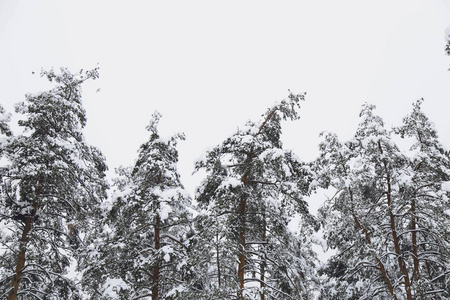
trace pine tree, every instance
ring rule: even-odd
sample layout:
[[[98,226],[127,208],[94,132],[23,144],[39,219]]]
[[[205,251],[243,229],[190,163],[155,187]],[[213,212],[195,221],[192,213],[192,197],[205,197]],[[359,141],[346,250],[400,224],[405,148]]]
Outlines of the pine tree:
[[[448,168],[444,166],[442,174],[446,174],[436,184],[434,192],[422,194],[422,189],[429,186],[421,184],[416,173],[418,161],[402,152],[392,139],[392,133],[385,129],[382,119],[373,113],[375,106],[365,105],[361,113],[362,120],[353,139],[345,143],[340,143],[335,134],[327,134],[320,146],[321,154],[318,163],[321,168],[320,177],[325,188],[331,186],[337,190],[337,194],[320,209],[328,245],[338,251],[321,271],[330,278],[322,291],[322,299],[336,298],[345,299],[424,299],[428,297],[435,299],[444,299],[448,293],[442,283],[446,280],[445,273],[448,249],[441,246],[449,245],[444,229],[438,230],[434,229],[429,225],[437,223],[441,225],[449,224],[449,218],[443,213],[448,205],[448,198],[441,188],[443,179],[448,178]],[[434,261],[434,256],[428,247],[436,242],[440,245],[439,263],[435,264],[432,271],[444,278],[428,276],[428,281],[419,280],[420,269],[426,269],[427,260]],[[423,199],[434,202],[441,209],[430,215],[428,210],[418,211],[427,206]],[[448,153],[446,159],[443,151],[439,151],[441,161],[448,167]],[[428,241],[429,245],[418,240],[419,236]],[[432,177],[438,175],[432,171],[427,174]],[[407,134],[405,127],[397,130]],[[419,247],[423,248],[424,255],[419,254]],[[436,289],[430,282],[440,287]],[[415,194],[423,196],[420,200]],[[405,122],[412,118],[406,117]],[[439,285],[437,279],[442,281]]]
[[[322,152],[319,161],[323,171],[322,178],[326,186],[331,185],[338,191],[335,197],[325,204],[321,211],[325,227],[326,237],[329,245],[339,251],[332,259],[326,271],[330,277],[338,280],[334,288],[325,287],[324,299],[331,297],[346,299],[382,299],[389,297],[395,299],[404,292],[395,290],[401,288],[402,280],[398,280],[398,273],[395,264],[395,258],[398,254],[392,248],[399,246],[396,224],[390,217],[394,211],[391,191],[387,191],[392,184],[384,181],[391,181],[391,173],[383,168],[385,162],[397,155],[396,161],[400,170],[404,164],[398,150],[392,143],[384,127],[382,119],[373,114],[374,106],[365,105],[361,113],[362,120],[353,139],[342,145],[333,134],[326,135],[324,142],[320,146]],[[391,149],[388,154],[383,148]],[[403,279],[409,282],[408,278]]]
[[[401,137],[412,139],[413,143],[410,149],[411,154],[408,163],[408,174],[401,194],[409,204],[409,208],[404,214],[409,231],[410,244],[407,255],[411,257],[413,268],[412,274],[413,284],[412,289],[417,298],[424,299],[428,297],[434,299],[442,299],[450,297],[450,205],[449,197],[450,187],[450,155],[439,142],[437,131],[421,109],[423,98],[414,104],[412,113],[405,117],[402,126],[394,129]]]
[[[85,282],[95,294],[90,297],[105,299],[115,298],[126,299],[173,299],[185,288],[184,281],[186,270],[187,241],[190,228],[190,198],[182,186],[177,168],[178,154],[176,147],[179,140],[184,140],[184,135],[178,134],[168,139],[161,138],[157,128],[161,115],[155,112],[147,129],[150,133],[149,140],[140,147],[137,160],[132,168],[122,168],[120,172],[122,176],[117,185],[119,192],[116,196],[108,215],[106,226],[110,230],[104,233],[105,240],[99,244],[93,259],[102,262],[97,266],[87,269],[85,273]]]
[[[4,146],[4,155],[9,163],[2,170],[0,213],[1,234],[0,273],[1,298],[16,299],[80,299],[79,289],[75,281],[68,273],[68,267],[76,263],[75,258],[84,246],[83,240],[85,233],[91,230],[91,219],[98,215],[101,202],[106,196],[107,185],[104,179],[106,167],[104,158],[98,150],[85,142],[82,131],[86,123],[86,115],[81,102],[81,84],[88,79],[96,79],[98,75],[97,69],[82,73],[72,74],[66,69],[62,69],[60,74],[50,71],[43,71],[41,76],[45,76],[56,85],[52,90],[34,95],[28,94],[25,101],[16,105],[16,111],[25,116],[19,123],[24,129],[24,134],[10,138]]]
[[[205,214],[201,216],[198,246],[208,250],[201,269],[208,272],[207,281],[196,280],[197,294],[202,294],[217,299],[221,297],[244,299],[275,299],[308,298],[311,294],[311,281],[315,259],[310,249],[310,241],[293,234],[287,226],[296,213],[302,216],[305,232],[314,225],[314,220],[309,213],[303,196],[309,193],[309,184],[313,177],[308,166],[300,161],[291,151],[283,149],[281,139],[281,120],[295,120],[299,118],[297,111],[300,101],[304,99],[304,95],[291,95],[286,99],[267,110],[259,123],[249,122],[221,144],[206,153],[206,157],[196,163],[196,170],[206,170],[207,177],[198,189],[196,199]],[[205,224],[216,224],[211,227]]]

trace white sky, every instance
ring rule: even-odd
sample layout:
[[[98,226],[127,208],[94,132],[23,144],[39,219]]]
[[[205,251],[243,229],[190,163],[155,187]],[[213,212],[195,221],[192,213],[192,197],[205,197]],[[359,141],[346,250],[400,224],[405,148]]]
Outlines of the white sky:
[[[180,171],[185,184],[191,193],[200,177],[191,177],[194,161],[207,149],[222,141],[247,120],[258,118],[272,103],[286,97],[290,88],[294,93],[307,92],[307,101],[303,104],[300,121],[286,125],[285,146],[294,149],[303,160],[312,160],[316,154],[320,131],[335,131],[345,140],[355,132],[361,104],[366,101],[377,105],[379,113],[388,124],[399,124],[418,98],[425,98],[423,109],[436,125],[445,146],[450,146],[450,71],[450,57],[445,55],[444,29],[450,25],[450,0],[366,1],[357,0],[295,1],[76,1],[0,0],[0,102],[12,113],[14,103],[24,100],[24,93],[45,90],[49,86],[44,79],[30,72],[66,66],[75,71],[100,66],[100,79],[84,86],[84,105],[88,114],[87,138],[90,143],[100,148],[107,158],[110,169],[133,163],[138,148],[148,137],[145,128],[152,113],[157,109],[163,114],[160,129],[166,135],[184,131],[188,139],[180,145]]]

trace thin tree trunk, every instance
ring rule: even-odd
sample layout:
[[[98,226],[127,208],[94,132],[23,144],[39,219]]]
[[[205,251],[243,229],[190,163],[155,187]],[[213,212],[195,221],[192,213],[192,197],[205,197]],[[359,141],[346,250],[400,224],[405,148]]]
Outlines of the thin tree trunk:
[[[263,221],[262,227],[263,225],[262,231],[263,229],[262,236],[262,240],[263,244],[261,245],[260,246],[262,252],[264,256],[261,260],[262,260],[260,266],[260,298],[261,300],[265,300],[265,295],[264,291],[265,287],[265,277],[266,257],[265,245],[266,239],[266,223],[265,208],[263,208],[263,212],[262,216],[263,218],[262,223]]]
[[[16,300],[19,289],[20,282],[22,275],[22,271],[25,265],[26,259],[26,255],[28,235],[32,228],[33,223],[39,206],[35,199],[33,201],[33,209],[30,215],[25,218],[25,222],[24,227],[21,238],[19,244],[19,252],[18,259],[15,271],[15,274],[12,279],[11,285],[11,289],[8,295],[8,300]],[[35,193],[37,197],[40,195],[41,191],[40,187],[38,186]],[[38,183],[41,184],[43,180],[41,178]]]
[[[159,278],[160,272],[159,263],[159,259],[157,259],[156,263],[153,270],[153,281],[152,296],[152,300],[156,300],[158,299],[159,287]],[[155,228],[155,249],[157,253],[160,248],[161,248],[160,239],[160,220],[159,216],[156,217]]]
[[[402,257],[402,251],[400,247],[400,243],[397,234],[394,215],[392,211],[392,200],[391,193],[392,195],[391,180],[387,163],[384,159],[383,164],[385,171],[386,175],[387,191],[387,200],[389,209],[389,215],[391,232],[393,239],[394,245],[394,249],[397,256],[398,265],[401,272],[403,274],[407,299],[408,300],[413,300],[412,295],[410,278]],[[378,147],[382,155],[383,153],[382,147],[380,141],[378,141]]]
[[[383,263],[381,261],[375,254],[374,256],[377,263],[381,273],[388,287],[388,289],[391,295],[394,300],[397,300],[397,296],[395,295],[393,286],[388,275]],[[353,215],[356,224],[359,229],[362,229],[365,234],[367,242],[371,245],[371,241],[367,231],[360,223],[358,219],[357,219],[355,215]]]
[[[237,295],[239,300],[243,300],[244,278],[246,262],[246,253],[245,249],[246,241],[245,236],[246,232],[245,227],[245,219],[246,203],[247,199],[245,197],[240,200],[239,214],[240,230],[239,237],[240,235],[240,250],[238,260],[239,260],[238,269],[239,286],[239,290]]]
[[[19,246],[19,250],[18,261],[16,266],[15,275],[13,276],[11,285],[12,289],[10,291],[7,300],[16,300],[20,282],[22,275],[22,271],[25,265],[26,257],[27,240],[28,234],[32,227],[32,221],[34,217],[30,216],[25,219],[25,224],[20,241]]]
[[[394,289],[390,279],[387,274],[387,272],[384,266],[384,265],[378,257],[374,254],[375,260],[376,260],[381,273],[388,287],[388,289],[391,295],[393,300],[397,300],[398,299],[394,292]],[[352,215],[356,225],[358,229],[363,230],[367,242],[371,245],[371,240],[368,232],[366,228],[362,225],[354,212],[352,212]],[[353,204],[353,193],[351,189],[349,189],[351,200]]]
[[[159,256],[158,254],[158,256],[155,265],[153,269],[153,275],[152,279],[153,283],[152,292],[152,300],[156,300],[158,299],[159,289],[159,283],[160,269],[159,262],[160,264]],[[155,248],[155,252],[159,252],[160,247],[161,249],[160,234],[160,227],[161,227],[159,214],[156,217],[154,230],[155,238],[154,236]],[[162,172],[160,172],[158,176],[157,184],[161,184],[162,180]]]
[[[393,239],[395,252],[397,256],[397,259],[399,268],[403,275],[404,279],[406,295],[408,300],[412,300],[411,285],[409,275],[405,265],[404,264],[402,256],[402,252],[400,246],[399,240],[397,235],[394,216],[391,210],[389,212],[391,232]],[[391,199],[391,194],[390,196],[391,191],[390,182],[388,185],[388,204],[390,207]],[[389,175],[388,177],[388,183],[389,181]]]
[[[218,286],[220,290],[221,284],[221,277],[220,260],[219,243],[219,233],[216,233],[216,262],[217,266],[218,282]]]
[[[239,218],[239,232],[240,246],[238,260],[239,262],[238,267],[239,289],[237,295],[238,300],[243,300],[244,278],[246,262],[246,252],[245,248],[246,244],[246,240],[245,236],[246,232],[246,220],[245,216],[247,203],[247,197],[243,196],[240,200],[238,216]],[[247,187],[249,182],[248,174],[246,173],[241,177],[241,181],[242,181],[245,187]],[[249,155],[249,159],[251,160],[252,150]]]
[[[416,218],[415,213],[416,215],[415,199],[413,199],[411,205],[411,220],[412,240],[412,250],[413,254],[414,270],[414,277],[416,280],[419,279],[420,275],[418,255],[417,237],[416,226]]]

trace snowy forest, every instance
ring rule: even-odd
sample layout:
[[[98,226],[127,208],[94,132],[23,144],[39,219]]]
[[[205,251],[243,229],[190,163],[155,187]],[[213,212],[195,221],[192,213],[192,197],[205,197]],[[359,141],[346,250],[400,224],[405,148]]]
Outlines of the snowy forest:
[[[177,168],[178,156],[177,143],[186,138],[181,132],[170,137],[160,136],[158,129],[161,114],[154,112],[147,127],[149,139],[140,146],[134,165],[118,168],[114,180],[108,180],[105,173],[108,167],[100,150],[86,143],[82,132],[87,120],[82,104],[81,84],[99,77],[97,69],[72,73],[62,67],[61,72],[42,71],[41,75],[54,84],[54,88],[38,94],[27,94],[25,100],[15,105],[22,133],[15,135],[10,128],[11,114],[1,108],[0,128],[1,180],[0,224],[0,299],[262,299],[450,299],[450,154],[440,142],[433,124],[421,110],[422,99],[415,102],[399,127],[389,128],[377,114],[373,105],[364,104],[360,113],[360,122],[350,140],[341,141],[335,133],[323,132],[319,156],[312,162],[303,162],[291,151],[284,148],[281,139],[283,122],[299,119],[305,94],[289,94],[287,98],[262,111],[261,119],[241,124],[231,136],[205,153],[195,164],[195,170],[206,174],[193,197],[184,189]],[[317,216],[310,214],[305,199],[319,188],[334,190],[334,196],[324,200]],[[319,243],[334,253],[325,263],[321,263],[312,247]],[[317,231],[324,233],[322,242],[314,236]]]
[[[99,78],[98,68],[74,73],[63,67],[58,73],[51,69],[40,74],[54,85],[49,91],[26,95],[15,107],[21,133],[15,134],[9,125],[13,115],[0,106],[0,299],[22,299],[130,299],[134,300],[179,299],[344,299],[377,300],[450,299],[450,152],[440,143],[437,130],[422,110],[423,99],[416,100],[398,127],[389,127],[376,112],[376,106],[366,103],[361,107],[359,123],[351,139],[343,141],[333,132],[323,132],[318,157],[312,161],[303,161],[291,150],[285,148],[281,140],[283,123],[300,119],[305,94],[291,94],[262,112],[260,119],[240,124],[232,135],[203,154],[195,164],[195,172],[205,174],[194,195],[190,195],[183,186],[177,167],[179,155],[176,145],[186,137],[182,132],[168,137],[159,135],[158,126],[162,115],[155,110],[147,127],[148,138],[139,148],[133,165],[116,168],[114,179],[107,178],[108,165],[100,150],[86,142],[83,132],[87,119],[82,103],[82,83]],[[324,200],[316,216],[310,213],[306,199],[320,189],[332,190],[333,196]],[[326,263],[319,260],[314,244],[332,253]]]

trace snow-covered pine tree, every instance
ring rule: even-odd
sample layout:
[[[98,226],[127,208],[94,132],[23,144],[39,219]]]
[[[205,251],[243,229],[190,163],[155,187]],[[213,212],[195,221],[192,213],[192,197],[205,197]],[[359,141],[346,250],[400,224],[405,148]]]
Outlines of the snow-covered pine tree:
[[[443,178],[448,178],[448,167],[442,172],[447,174],[436,183],[435,190],[422,194],[422,189],[432,188],[419,182],[416,167],[421,160],[430,161],[423,155],[416,162],[398,148],[391,138],[393,132],[388,132],[384,127],[382,119],[373,113],[374,106],[365,104],[361,113],[362,119],[354,138],[346,143],[340,143],[335,134],[327,134],[320,146],[321,153],[318,163],[321,168],[319,176],[326,187],[331,186],[337,190],[336,195],[324,204],[320,211],[328,245],[337,250],[337,254],[333,256],[322,270],[329,278],[322,291],[321,299],[413,299],[444,299],[448,294],[443,283],[447,280],[445,273],[447,257],[443,246],[449,242],[443,235],[449,222],[449,216],[445,214],[445,204],[448,208],[448,192],[442,191]],[[419,281],[419,275],[427,272],[427,257],[429,253],[431,262],[438,255],[440,259],[429,272],[436,276],[425,276]],[[419,194],[429,201],[436,201],[432,207],[440,205],[440,209],[425,208],[422,214],[418,212],[419,207],[426,206],[425,201],[419,206]],[[418,247],[423,248],[418,236],[428,241],[423,249],[424,255],[420,256]],[[440,244],[439,255],[430,251],[430,245]],[[442,151],[436,151],[441,153],[440,160],[448,166],[448,160]],[[439,224],[443,226],[440,232],[432,228],[429,224]],[[399,131],[408,135],[406,128],[402,127]],[[432,177],[437,175],[431,171],[427,174]],[[435,237],[440,237],[443,241],[437,241]],[[414,271],[421,268],[422,272]]]
[[[385,130],[381,118],[373,114],[374,106],[365,104],[360,115],[362,119],[354,138],[345,144],[340,143],[335,135],[329,133],[320,146],[321,154],[318,161],[322,168],[322,179],[326,186],[331,185],[339,192],[321,208],[326,238],[330,247],[335,249],[339,252],[331,258],[325,272],[332,278],[323,290],[322,298],[359,299],[403,299],[398,296],[405,294],[406,284],[410,285],[410,278],[402,278],[398,271],[395,260],[400,254],[396,252],[400,243],[398,239],[397,224],[392,217],[395,210],[392,198],[392,178],[398,178],[399,174],[392,175],[394,168],[401,170],[405,165],[405,161]],[[403,261],[399,259],[402,269],[404,269]],[[384,163],[390,167],[387,171]]]
[[[61,69],[61,73],[57,74],[52,70],[41,73],[56,85],[53,89],[34,95],[28,94],[25,101],[16,105],[16,111],[25,116],[19,123],[24,129],[24,133],[8,140],[3,149],[8,164],[2,168],[0,215],[1,233],[0,244],[0,298],[17,299],[79,299],[79,289],[74,279],[68,273],[68,268],[76,263],[75,259],[80,248],[84,247],[83,238],[85,233],[91,230],[92,220],[98,213],[101,202],[106,196],[107,184],[104,180],[106,167],[104,158],[98,150],[85,142],[82,131],[86,123],[86,115],[81,102],[81,85],[85,80],[98,78],[98,69],[72,74],[66,69]]]
[[[281,122],[288,119],[295,120],[299,118],[297,110],[305,96],[290,94],[288,98],[268,109],[259,122],[249,122],[221,144],[206,153],[205,159],[196,162],[196,170],[206,170],[207,176],[197,191],[197,199],[200,209],[204,210],[209,217],[202,217],[197,246],[204,250],[204,258],[201,270],[207,273],[203,282],[196,280],[197,294],[199,298],[226,296],[226,298],[249,299],[297,299],[310,297],[314,263],[316,258],[310,250],[311,243],[302,237],[306,231],[294,236],[288,226],[295,213],[302,216],[303,228],[311,228],[315,223],[309,212],[303,196],[309,193],[309,184],[313,177],[307,165],[301,162],[291,151],[283,149],[281,139]],[[204,225],[210,223],[215,223],[210,228]],[[211,296],[215,290],[219,294]]]
[[[421,109],[423,98],[414,103],[412,113],[403,119],[403,125],[393,130],[404,138],[408,138],[413,141],[408,158],[408,177],[404,178],[401,195],[408,204],[408,209],[404,210],[403,219],[406,223],[409,243],[405,247],[404,255],[409,257],[412,261],[413,268],[411,276],[412,280],[412,292],[417,299],[450,299],[450,166],[450,155],[439,142],[437,131]]]
[[[157,128],[161,115],[155,112],[147,129],[150,133],[149,140],[140,147],[137,160],[132,168],[121,168],[117,185],[118,191],[115,196],[105,225],[104,240],[93,248],[92,260],[101,262],[96,266],[92,266],[86,269],[83,281],[91,292],[91,299],[174,299],[186,288],[184,284],[186,271],[187,241],[190,231],[191,199],[182,186],[177,168],[178,157],[177,142],[184,139],[184,134],[178,134],[168,139],[161,138]]]

